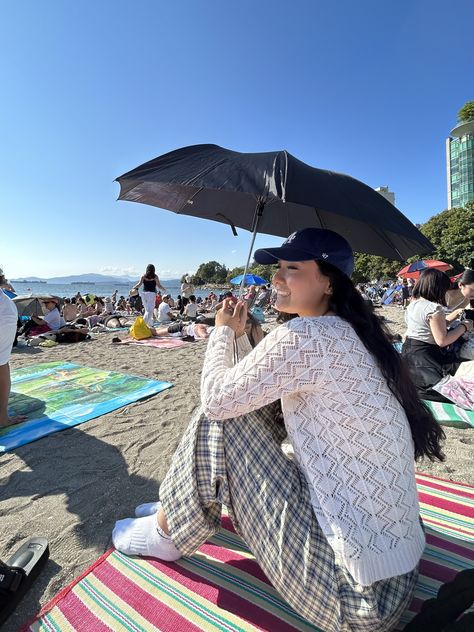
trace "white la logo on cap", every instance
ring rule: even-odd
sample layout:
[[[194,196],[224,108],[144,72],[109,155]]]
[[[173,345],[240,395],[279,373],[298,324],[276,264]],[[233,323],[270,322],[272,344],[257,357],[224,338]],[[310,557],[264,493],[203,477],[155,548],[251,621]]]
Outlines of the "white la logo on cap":
[[[290,244],[295,238],[297,233],[295,232],[293,232],[287,239],[284,243],[286,244]]]
[[[329,255],[327,253],[323,253],[321,254],[322,258],[326,259],[327,258],[328,258]]]

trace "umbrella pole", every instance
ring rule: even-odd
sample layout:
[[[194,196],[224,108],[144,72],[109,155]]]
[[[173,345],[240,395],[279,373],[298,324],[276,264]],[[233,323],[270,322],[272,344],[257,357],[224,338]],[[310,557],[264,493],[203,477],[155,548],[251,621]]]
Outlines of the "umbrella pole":
[[[254,244],[256,237],[260,220],[262,216],[265,205],[265,201],[261,198],[259,198],[256,206],[255,211],[253,223],[253,232],[248,257],[245,266],[242,281],[239,288],[239,294],[238,298],[241,299],[243,295],[243,291],[245,286],[245,279],[249,266]]]

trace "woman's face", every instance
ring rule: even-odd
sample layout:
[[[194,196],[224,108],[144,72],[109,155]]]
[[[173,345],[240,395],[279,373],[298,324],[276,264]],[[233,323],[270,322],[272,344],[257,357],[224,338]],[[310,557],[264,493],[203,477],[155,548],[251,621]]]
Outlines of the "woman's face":
[[[320,316],[326,313],[329,307],[329,301],[332,291],[330,279],[321,273],[316,261],[312,260],[300,262],[291,262],[279,260],[278,269],[273,278],[273,284],[277,293],[275,308],[279,311],[287,313],[295,313],[301,316]]]
[[[472,284],[464,284],[460,283],[459,286],[460,290],[464,297],[470,301],[474,300],[474,283]]]

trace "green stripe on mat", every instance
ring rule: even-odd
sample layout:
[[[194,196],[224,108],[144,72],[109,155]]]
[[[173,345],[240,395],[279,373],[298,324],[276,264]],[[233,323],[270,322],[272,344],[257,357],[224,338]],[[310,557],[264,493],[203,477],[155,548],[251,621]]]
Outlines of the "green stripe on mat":
[[[427,400],[423,400],[424,402],[434,415],[437,421],[442,425],[451,426],[459,428],[474,428],[474,411],[466,410],[454,404],[440,402],[436,402]]]

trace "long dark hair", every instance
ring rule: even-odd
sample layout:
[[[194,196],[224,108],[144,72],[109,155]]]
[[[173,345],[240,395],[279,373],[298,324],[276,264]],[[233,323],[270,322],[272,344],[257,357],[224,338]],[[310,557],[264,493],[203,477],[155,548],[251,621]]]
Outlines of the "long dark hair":
[[[394,348],[389,338],[389,333],[375,314],[371,312],[366,303],[349,278],[338,269],[330,264],[318,260],[317,263],[322,274],[331,280],[332,294],[330,300],[330,309],[343,319],[350,323],[366,348],[374,357],[390,389],[404,409],[408,419],[414,444],[415,460],[427,456],[432,461],[436,459],[443,461],[445,457],[441,451],[440,442],[446,436],[432,414],[420,399],[407,367],[401,356]]]
[[[146,268],[145,274],[145,278],[150,279],[154,279],[156,275],[155,268],[156,267],[152,264],[148,264]]]
[[[451,285],[450,279],[444,272],[431,268],[423,271],[420,276],[413,289],[412,295],[414,299],[423,298],[430,301],[446,306],[446,292],[450,289]]]

